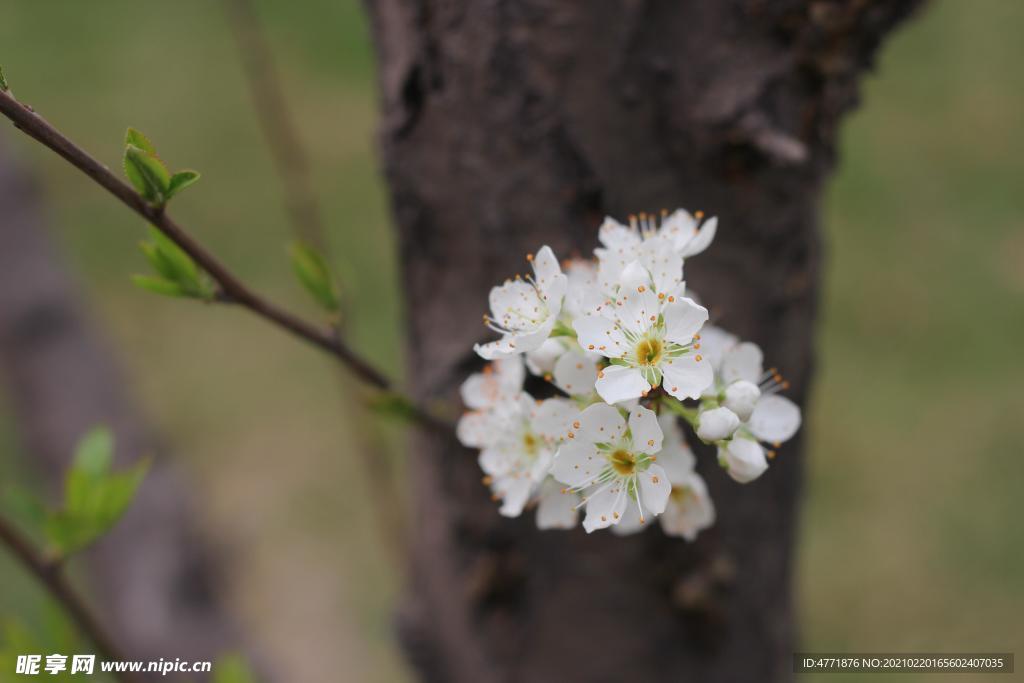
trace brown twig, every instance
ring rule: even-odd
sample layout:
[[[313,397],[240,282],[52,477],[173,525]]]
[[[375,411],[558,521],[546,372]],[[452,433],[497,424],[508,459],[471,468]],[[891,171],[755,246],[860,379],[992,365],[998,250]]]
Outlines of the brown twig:
[[[326,232],[316,195],[312,186],[309,160],[289,108],[277,67],[255,9],[250,0],[225,0],[230,25],[238,46],[255,111],[284,189],[285,201],[293,230],[299,238],[323,249],[326,242]]]
[[[96,647],[99,655],[107,661],[129,661],[100,624],[83,599],[69,583],[60,563],[49,560],[7,520],[0,516],[0,540],[32,575],[41,583]],[[139,680],[129,672],[113,672],[117,679],[126,683],[134,683]]]
[[[13,122],[17,128],[53,151],[92,179],[169,238],[190,256],[219,285],[218,301],[237,304],[335,357],[366,383],[382,391],[396,393],[388,378],[358,355],[331,331],[316,326],[267,300],[252,290],[171,218],[164,208],[151,205],[111,171],[66,137],[28,106],[15,99],[9,91],[0,91],[0,112]],[[413,419],[423,426],[449,433],[453,425],[410,399],[406,399]]]

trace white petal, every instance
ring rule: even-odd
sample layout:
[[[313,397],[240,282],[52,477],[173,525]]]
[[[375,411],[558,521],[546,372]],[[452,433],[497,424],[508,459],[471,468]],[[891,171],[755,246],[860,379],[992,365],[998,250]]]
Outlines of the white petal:
[[[532,264],[537,284],[542,290],[549,285],[562,274],[559,263],[552,250],[547,246],[543,246],[536,254],[533,259]]]
[[[784,442],[793,436],[801,424],[801,412],[799,407],[786,397],[775,395],[770,395],[761,398],[757,403],[748,423],[748,427],[753,435],[762,441],[771,442]]]
[[[717,230],[717,217],[712,217],[705,222],[699,229],[695,235],[683,246],[680,255],[684,258],[694,256],[706,250],[713,240]]]
[[[601,243],[607,248],[612,249],[623,246],[634,246],[639,244],[641,239],[636,231],[622,224],[610,217],[606,217],[599,229],[598,236]]]
[[[474,411],[466,413],[459,419],[456,430],[457,437],[464,446],[480,448],[484,446],[492,435],[491,423],[488,415],[483,412]]]
[[[747,483],[757,478],[767,470],[768,466],[764,450],[757,442],[744,438],[738,437],[731,440],[728,445],[719,448],[719,460],[726,462],[728,475],[740,483]]]
[[[609,403],[616,403],[633,399],[638,399],[651,389],[651,385],[644,379],[643,374],[637,369],[613,365],[605,368],[599,373],[595,388],[602,399]]]
[[[496,481],[493,488],[496,494],[502,497],[502,505],[499,510],[500,514],[507,517],[519,517],[530,495],[532,484],[530,480],[524,477],[507,477]]]
[[[656,464],[652,464],[644,471],[637,474],[637,478],[641,503],[645,509],[656,515],[661,514],[664,510],[671,492],[672,486],[666,473],[662,467]]]
[[[629,498],[621,481],[615,481],[604,488],[590,498],[586,507],[586,514],[583,524],[584,529],[589,533],[618,523],[622,516]]]
[[[514,396],[521,390],[524,378],[523,360],[517,356],[496,360],[490,368],[485,368],[484,372],[471,374],[460,388],[460,394],[465,405],[472,409],[484,409],[488,408],[504,397]]]
[[[681,400],[688,398],[696,399],[714,382],[714,373],[710,363],[698,353],[692,351],[683,356],[673,359],[669,362],[664,362],[659,366],[663,373],[662,385],[669,394]]]
[[[696,432],[698,437],[706,443],[712,443],[731,438],[740,425],[740,419],[733,411],[725,407],[718,407],[700,412],[698,416],[699,422]]]
[[[647,269],[638,262],[634,261],[628,265],[623,272],[615,310],[621,327],[636,334],[643,334],[656,324],[661,310],[661,304],[654,289]]]
[[[706,308],[697,304],[688,298],[682,298],[665,305],[663,310],[666,328],[666,339],[681,345],[686,345],[692,342],[694,337],[708,319],[709,314]]]
[[[591,444],[568,441],[561,445],[555,457],[550,474],[558,481],[571,487],[584,485],[595,477],[604,465],[605,461]]]
[[[610,529],[616,535],[623,536],[635,534],[651,526],[642,522],[640,516],[639,509],[634,501],[629,500],[621,517],[617,524],[613,525]]]
[[[537,348],[525,353],[526,365],[531,373],[540,376],[553,372],[556,361],[569,349],[563,337],[549,337]]]
[[[626,429],[626,422],[618,408],[602,403],[595,403],[581,412],[579,421],[580,425],[577,438],[594,443],[618,443],[622,438]]]
[[[671,291],[675,291],[682,281],[683,273],[683,261],[673,248],[671,243],[662,237],[656,236],[646,240],[641,246],[639,250],[640,261],[650,274],[651,279],[657,292],[667,294]]]
[[[548,339],[556,321],[556,317],[550,317],[539,326],[533,330],[515,333],[509,340],[509,344],[512,348],[513,353],[522,353],[534,350],[538,348]]]
[[[629,426],[632,437],[634,449],[639,452],[649,454],[656,454],[662,449],[663,434],[658,422],[657,414],[646,408],[638,406],[631,410],[629,416]]]
[[[501,358],[505,358],[520,352],[516,347],[514,338],[510,336],[504,336],[503,338],[495,341],[484,344],[475,344],[473,348],[476,353],[486,360],[493,360]]]
[[[664,436],[661,450],[658,454],[658,464],[662,466],[673,484],[685,480],[695,466],[696,459],[692,451],[686,442],[678,421],[675,415],[666,411],[657,417]]]
[[[598,370],[596,364],[581,353],[573,351],[563,355],[555,365],[553,376],[555,385],[570,395],[588,395],[593,392]]]
[[[577,334],[578,341],[583,349],[595,352],[608,357],[619,357],[625,349],[626,339],[613,321],[601,315],[585,315],[574,320],[573,326]]]
[[[539,497],[539,502],[536,514],[536,523],[538,528],[542,530],[553,529],[570,529],[576,526],[578,519],[577,506],[579,502],[579,498],[576,494],[568,492],[562,493],[563,487],[549,477],[541,486]]]
[[[715,509],[702,478],[693,471],[685,480],[673,485],[673,492],[664,512],[659,518],[662,528],[667,535],[682,537],[690,541],[694,541],[700,531],[712,526],[715,520]]]
[[[743,342],[728,350],[723,356],[721,370],[722,380],[726,384],[739,380],[745,380],[757,384],[760,380],[762,373],[763,353],[757,345],[750,342]]]
[[[659,234],[671,242],[676,250],[681,250],[694,236],[696,232],[696,220],[690,213],[683,209],[677,209],[663,220]]]
[[[512,462],[507,451],[497,448],[488,447],[481,451],[478,457],[478,464],[484,473],[491,476],[502,476],[509,473],[512,468]]]
[[[573,423],[579,420],[580,412],[576,405],[570,400],[561,398],[552,398],[544,401],[535,410],[531,424],[534,431],[551,442],[557,442],[567,438],[568,433],[573,430]]]
[[[700,330],[700,353],[711,362],[716,371],[721,368],[723,358],[726,352],[737,344],[739,340],[736,336],[720,328],[706,323]]]

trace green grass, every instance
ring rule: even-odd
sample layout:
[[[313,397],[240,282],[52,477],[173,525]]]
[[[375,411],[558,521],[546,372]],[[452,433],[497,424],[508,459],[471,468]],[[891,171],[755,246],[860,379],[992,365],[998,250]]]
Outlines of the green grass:
[[[1024,347],[1024,220],[1019,191],[1024,45],[1018,38],[1024,6],[1011,0],[939,1],[893,40],[865,88],[865,105],[843,129],[841,165],[827,200],[828,265],[820,331],[820,372],[807,425],[812,444],[797,577],[805,650],[1020,650],[1024,585],[1024,541],[1016,495],[1023,480],[1019,351]],[[53,156],[8,133],[20,157],[45,181],[54,230],[131,375],[143,410],[169,439],[197,488],[206,529],[213,539],[229,539],[230,604],[246,620],[267,655],[297,680],[333,680],[335,662],[343,661],[355,680],[393,681],[404,676],[390,633],[390,611],[400,582],[376,536],[377,525],[360,466],[363,447],[346,415],[346,397],[327,360],[242,314],[154,298],[130,287],[128,275],[145,269],[134,243],[143,236],[137,219]],[[218,2],[161,3],[9,0],[0,23],[0,57],[13,90],[111,167],[117,167],[123,128],[132,125],[149,134],[172,167],[196,167],[205,177],[174,206],[175,214],[246,278],[285,304],[314,313],[291,276],[283,247],[289,233],[276,179],[252,113],[234,46]],[[332,260],[344,269],[350,334],[356,345],[396,378],[402,375],[394,250],[374,148],[375,99],[370,48],[360,4],[354,0],[289,3],[260,2],[305,139],[314,145],[315,180],[331,227]],[[12,614],[39,628],[46,610],[30,583],[0,557],[0,616]],[[15,424],[0,411],[0,474],[18,479]]]

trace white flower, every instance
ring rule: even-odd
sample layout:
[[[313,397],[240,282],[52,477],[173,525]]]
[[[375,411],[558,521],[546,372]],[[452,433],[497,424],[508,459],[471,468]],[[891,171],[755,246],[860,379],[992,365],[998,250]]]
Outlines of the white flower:
[[[684,210],[680,209],[671,214],[663,213],[660,223],[657,216],[640,213],[639,218],[631,215],[629,227],[607,216],[599,231],[599,239],[603,246],[594,250],[600,261],[599,281],[606,286],[614,283],[624,267],[634,260],[640,261],[650,271],[659,291],[667,292],[682,280],[683,260],[702,252],[710,245],[717,229],[717,218],[712,218],[699,226],[700,213],[696,218]]]
[[[639,406],[630,410],[628,425],[619,409],[606,404],[594,404],[582,412],[568,441],[563,442],[557,453],[550,475],[567,486],[567,491],[580,492],[585,496],[586,514],[583,525],[587,532],[617,524],[629,505],[635,505],[640,519],[645,519],[645,510],[655,516],[665,509],[671,487],[664,469],[655,463],[656,455],[661,450],[663,435],[654,412]]]
[[[715,510],[704,481],[694,470],[696,459],[686,443],[675,417],[665,413],[657,418],[664,434],[663,450],[658,454],[658,461],[665,471],[672,487],[665,511],[657,517],[665,534],[693,541],[700,531],[713,525],[715,518]],[[641,530],[643,525],[633,508],[627,508],[622,521],[613,528],[613,532],[624,535]]]
[[[768,467],[768,459],[774,457],[774,451],[767,451],[759,442],[767,442],[776,447],[793,436],[801,425],[801,410],[794,402],[776,393],[789,387],[775,369],[763,372],[763,355],[758,345],[743,341],[724,352],[716,387],[725,406],[720,409],[734,411],[743,422],[731,442],[719,446],[719,459],[732,478],[741,483],[746,483],[759,477]]]
[[[698,426],[696,432],[699,438],[708,443],[712,443],[731,438],[740,425],[740,418],[731,410],[723,406],[701,411],[698,416]]]
[[[490,408],[501,400],[517,396],[522,389],[525,376],[522,358],[518,356],[514,356],[496,360],[484,367],[483,372],[471,374],[460,388],[460,394],[465,405],[470,409],[481,410]]]
[[[615,403],[643,396],[654,387],[662,385],[668,393],[677,398],[697,398],[713,382],[713,370],[700,353],[696,335],[708,317],[707,310],[685,297],[678,297],[653,290],[649,272],[635,260],[624,269],[615,295],[594,306],[591,311],[575,320],[573,324],[581,348],[609,358],[612,364],[599,373],[595,389],[606,402]]]
[[[459,422],[459,436],[463,443],[482,448],[477,461],[486,475],[484,482],[490,486],[495,498],[502,500],[500,514],[511,517],[518,516],[547,476],[559,439],[579,413],[571,402],[563,399],[551,399],[538,404],[526,393],[520,393],[515,398],[501,400],[489,410],[469,413]]]
[[[474,345],[474,350],[482,357],[489,360],[526,352],[538,348],[549,336],[559,316],[567,282],[551,249],[545,245],[531,260],[535,276],[524,279],[507,280],[502,286],[492,288],[489,296],[491,316],[485,316],[485,323],[492,329],[502,335],[502,339],[482,345]]]

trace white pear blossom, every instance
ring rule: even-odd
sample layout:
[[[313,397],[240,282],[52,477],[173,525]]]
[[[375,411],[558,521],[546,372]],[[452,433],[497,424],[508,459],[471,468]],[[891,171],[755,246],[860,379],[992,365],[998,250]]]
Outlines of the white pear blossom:
[[[665,509],[671,487],[664,469],[655,463],[662,445],[663,435],[655,414],[646,408],[636,407],[629,411],[628,424],[619,408],[599,403],[587,408],[581,413],[569,440],[562,442],[550,472],[555,479],[567,485],[567,492],[581,492],[587,512],[582,526],[588,532],[618,524],[628,506],[635,506],[641,519],[646,519],[646,514],[657,515]]]
[[[741,483],[746,483],[759,477],[768,468],[768,460],[774,456],[774,451],[767,451],[759,442],[769,443],[776,447],[793,436],[801,424],[801,412],[798,405],[777,393],[789,387],[776,370],[763,371],[763,354],[758,346],[749,342],[741,342],[724,352],[716,384],[717,395],[722,404],[721,410],[730,410],[742,423],[733,439],[719,445],[719,458],[732,478]],[[717,440],[704,438],[708,442]]]
[[[704,441],[709,443],[731,438],[740,425],[740,418],[731,410],[724,406],[701,411],[698,415],[697,435]]]
[[[460,427],[474,415],[482,415],[481,430],[471,444],[482,448],[477,462],[486,475],[485,482],[490,485],[495,498],[502,500],[501,515],[517,517],[548,475],[559,438],[565,433],[566,427],[579,414],[572,402],[562,399],[550,399],[539,404],[526,393],[520,393],[517,397],[501,401],[486,412],[469,413],[464,417]]]
[[[615,295],[595,304],[591,311],[575,320],[573,324],[580,346],[610,359],[611,364],[600,373],[596,386],[597,393],[610,404],[642,397],[654,387],[662,385],[667,393],[677,398],[698,398],[713,381],[713,369],[701,356],[698,332],[708,317],[708,311],[687,298],[655,291],[648,270],[635,260],[623,270]]]
[[[664,239],[670,246],[683,259],[697,255],[707,249],[713,240],[717,229],[717,218],[713,217],[701,224],[703,213],[699,211],[695,216],[682,209],[678,209],[670,214],[666,211],[659,215],[641,213],[637,216],[629,216],[629,226],[622,224],[610,217],[606,217],[599,230],[599,239],[606,250],[613,250],[635,248],[652,239]]]
[[[516,397],[522,389],[525,376],[523,361],[519,355],[498,359],[484,367],[482,372],[472,374],[460,387],[460,394],[464,404],[469,408],[476,410],[488,409],[503,399]]]
[[[567,285],[567,281],[551,249],[544,245],[531,260],[535,276],[524,279],[517,278],[492,289],[489,296],[491,315],[485,317],[485,323],[492,329],[502,335],[501,339],[481,345],[475,345],[474,349],[481,357],[490,360],[526,352],[540,347],[549,336],[559,316]]]
[[[715,518],[715,510],[704,480],[694,469],[696,458],[687,444],[677,421],[673,415],[663,414],[657,418],[665,437],[658,461],[665,471],[672,486],[671,492],[665,510],[657,519],[666,535],[681,537],[694,542],[699,532],[713,525]],[[622,535],[638,532],[644,527],[634,508],[628,508],[622,521],[611,530]]]

